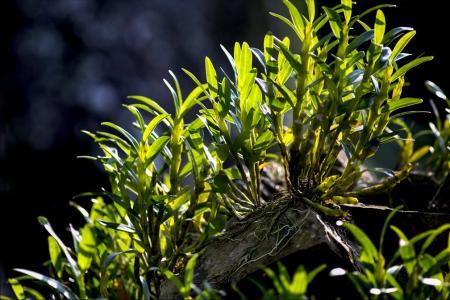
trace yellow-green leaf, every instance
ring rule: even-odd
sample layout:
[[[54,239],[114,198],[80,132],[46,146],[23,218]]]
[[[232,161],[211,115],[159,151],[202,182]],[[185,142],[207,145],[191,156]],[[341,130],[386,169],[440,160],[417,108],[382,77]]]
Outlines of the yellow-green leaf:
[[[206,78],[208,85],[208,86],[210,93],[211,98],[215,98],[217,96],[218,88],[218,83],[216,71],[212,62],[209,58],[210,57],[206,57],[205,60],[205,64]]]
[[[20,283],[17,279],[11,278],[12,279],[8,279],[8,283],[10,284],[15,296],[19,300],[24,300],[25,298],[25,294],[24,289]]]
[[[425,155],[429,152],[430,148],[429,146],[423,146],[414,152],[412,156],[409,158],[409,162],[415,162],[419,160]]]
[[[415,36],[416,32],[414,30],[407,33],[399,39],[394,48],[392,52],[391,59],[393,62],[397,56],[401,53],[413,37]]]
[[[51,261],[51,262],[56,272],[58,277],[61,277],[63,270],[62,258],[62,254],[61,249],[56,239],[49,235],[48,240],[49,253]]]
[[[91,266],[92,258],[95,252],[96,246],[96,242],[94,233],[90,225],[86,224],[81,230],[81,238],[77,255],[77,259],[79,267],[81,271],[86,271]]]
[[[346,21],[347,25],[350,21],[352,13],[352,0],[341,0],[344,12],[345,23]]]
[[[374,39],[375,43],[380,44],[382,43],[385,31],[386,25],[385,17],[383,12],[381,11],[383,10],[378,10],[376,16],[375,24],[374,29]]]

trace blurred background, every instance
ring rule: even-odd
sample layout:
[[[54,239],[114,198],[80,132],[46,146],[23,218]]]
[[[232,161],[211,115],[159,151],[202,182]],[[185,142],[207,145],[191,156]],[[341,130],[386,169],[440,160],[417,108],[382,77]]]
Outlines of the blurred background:
[[[179,76],[182,86],[189,89],[192,85],[180,70],[183,66],[196,74],[202,73],[204,56],[210,56],[216,65],[227,65],[219,44],[231,49],[235,41],[248,41],[252,46],[261,47],[264,35],[269,29],[279,36],[287,35],[286,28],[268,15],[268,11],[285,12],[279,0],[127,0],[1,0],[0,5],[0,269],[0,295],[5,277],[13,276],[12,267],[21,267],[42,271],[42,262],[47,259],[47,235],[35,219],[44,214],[63,237],[68,224],[80,225],[82,220],[68,203],[75,194],[88,191],[97,191],[108,183],[100,167],[91,161],[76,159],[77,155],[96,154],[95,144],[79,130],[98,130],[100,121],[112,121],[124,125],[130,122],[129,114],[121,107],[129,94],[145,95],[157,100],[164,107],[171,110],[170,96],[161,80],[168,77],[167,70],[171,69]],[[412,83],[405,94],[428,99],[429,95],[422,84],[426,80],[433,80],[446,91],[450,91],[448,76],[450,64],[446,40],[447,16],[441,3],[425,5],[423,1],[391,0],[399,8],[386,10],[388,27],[412,26],[419,32],[408,50],[418,54],[435,55],[435,60],[409,74],[407,80]],[[369,0],[360,0],[356,9],[361,10],[374,4]],[[318,4],[332,6],[338,2],[321,0]],[[429,122],[432,118],[420,117],[417,122]],[[86,207],[88,199],[77,201]]]

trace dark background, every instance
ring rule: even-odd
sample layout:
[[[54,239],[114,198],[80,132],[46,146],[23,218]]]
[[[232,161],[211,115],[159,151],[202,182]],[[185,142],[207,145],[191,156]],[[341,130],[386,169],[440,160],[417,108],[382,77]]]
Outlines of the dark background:
[[[129,94],[139,94],[157,99],[163,107],[170,109],[170,97],[161,80],[168,77],[167,69],[172,69],[179,77],[184,87],[191,88],[190,82],[179,70],[184,67],[199,75],[203,70],[204,56],[209,55],[217,65],[227,65],[218,44],[231,49],[234,41],[249,41],[251,45],[261,47],[264,34],[269,28],[281,37],[286,31],[285,27],[268,15],[268,11],[285,12],[279,1],[235,0],[127,0],[24,0],[16,1],[2,0],[0,4],[0,247],[0,263],[8,276],[12,276],[11,267],[21,267],[40,270],[42,262],[47,258],[46,233],[36,221],[38,215],[46,215],[57,231],[63,235],[68,224],[80,225],[81,219],[67,203],[77,193],[98,190],[107,184],[106,178],[98,165],[90,161],[76,159],[77,155],[96,154],[95,144],[79,130],[97,130],[101,121],[113,121],[125,126],[131,120],[121,105]],[[389,2],[399,5],[397,9],[386,10],[388,27],[411,26],[418,31],[415,40],[407,50],[417,54],[434,55],[436,59],[407,76],[412,85],[405,92],[409,95],[429,98],[422,82],[428,79],[437,83],[445,90],[450,91],[448,72],[450,65],[447,47],[448,16],[442,2],[402,0]],[[364,0],[355,9],[360,10],[376,2]],[[319,4],[333,6],[337,1],[323,1]],[[416,122],[427,122],[432,120],[421,117]],[[88,199],[80,201],[83,206],[88,204]]]

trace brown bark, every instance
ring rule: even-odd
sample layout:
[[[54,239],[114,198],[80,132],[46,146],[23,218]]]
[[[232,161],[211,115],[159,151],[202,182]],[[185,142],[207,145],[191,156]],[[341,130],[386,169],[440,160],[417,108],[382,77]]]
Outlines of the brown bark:
[[[305,208],[300,202],[291,206],[287,203],[270,203],[241,221],[231,220],[228,225],[224,234],[211,240],[199,257],[196,268],[194,281],[199,287],[206,281],[214,287],[219,288],[240,280],[264,266],[270,264],[298,251],[305,250],[318,246],[325,245],[351,264],[355,263],[355,253],[349,241],[323,220],[319,214],[309,208]],[[167,281],[161,287],[160,299],[176,299],[178,294],[174,285]]]

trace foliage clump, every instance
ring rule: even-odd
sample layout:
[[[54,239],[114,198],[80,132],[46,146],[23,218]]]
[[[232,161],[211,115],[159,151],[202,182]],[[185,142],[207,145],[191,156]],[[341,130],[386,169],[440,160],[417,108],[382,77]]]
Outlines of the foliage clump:
[[[294,32],[296,39],[280,38],[271,33],[266,34],[262,49],[250,47],[246,42],[235,44],[232,52],[222,48],[233,70],[229,75],[206,58],[204,80],[185,70],[196,86],[189,93],[183,93],[176,76],[170,71],[171,82],[164,80],[172,97],[174,114],[167,113],[155,100],[141,96],[131,96],[132,103],[125,106],[135,118],[134,131],[127,130],[113,123],[102,123],[110,131],[86,132],[99,146],[102,152],[100,156],[89,158],[101,163],[109,177],[110,187],[95,195],[91,213],[75,204],[86,220],[86,225],[79,230],[69,227],[74,241],[72,248],[67,247],[43,217],[40,221],[50,234],[49,243],[52,277],[21,269],[16,270],[50,285],[54,294],[70,299],[98,297],[145,299],[158,298],[162,281],[168,278],[175,282],[184,296],[189,298],[196,255],[212,237],[221,233],[227,220],[231,218],[242,220],[251,213],[264,208],[268,200],[262,196],[263,183],[261,171],[270,163],[277,162],[283,166],[286,189],[280,199],[299,202],[323,214],[340,217],[347,215],[340,205],[357,203],[359,195],[390,188],[410,173],[418,160],[425,154],[424,150],[403,152],[402,162],[395,176],[367,187],[361,187],[357,184],[365,170],[364,162],[376,153],[380,145],[399,140],[399,133],[408,128],[398,119],[408,113],[400,110],[422,102],[419,98],[402,97],[406,73],[411,69],[432,59],[429,55],[411,59],[403,51],[416,32],[408,27],[400,27],[387,31],[383,10],[393,5],[379,5],[359,14],[354,15],[351,0],[343,0],[334,8],[324,7],[322,15],[318,13],[313,0],[307,0],[307,13],[301,13],[289,0],[284,0],[290,19],[275,13],[271,14],[288,25]],[[14,282],[16,294],[39,294]],[[199,297],[220,296],[218,291],[200,292]],[[340,153],[345,154],[345,161],[336,172]],[[183,272],[186,280],[181,281],[174,275]],[[435,130],[448,131],[447,122]],[[196,115],[192,122],[187,122],[188,116]]]

